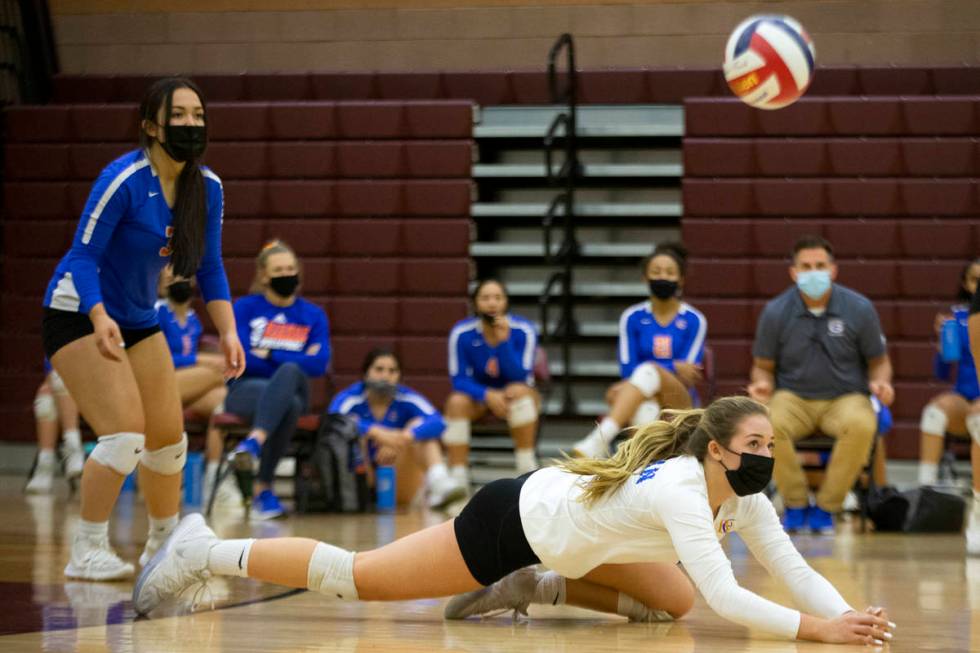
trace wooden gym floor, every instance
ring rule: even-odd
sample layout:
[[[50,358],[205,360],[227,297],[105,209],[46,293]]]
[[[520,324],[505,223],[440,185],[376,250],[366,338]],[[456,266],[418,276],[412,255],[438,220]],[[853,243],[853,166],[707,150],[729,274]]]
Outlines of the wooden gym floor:
[[[677,623],[653,625],[630,624],[620,618],[567,607],[531,606],[530,617],[515,623],[508,614],[481,621],[443,622],[443,599],[395,603],[344,603],[313,593],[231,579],[214,588],[218,610],[192,613],[177,605],[152,619],[135,621],[130,602],[131,583],[67,583],[62,575],[71,535],[78,518],[78,501],[67,499],[64,489],[55,497],[25,497],[19,492],[23,478],[0,478],[0,651],[206,652],[365,651],[588,651],[725,652],[748,651],[844,651],[856,648],[781,641],[755,635],[716,616],[700,598],[693,611]],[[898,626],[892,651],[980,651],[980,558],[965,558],[962,536],[861,535],[846,523],[836,537],[797,536],[794,541],[813,566],[829,578],[855,607],[883,603]],[[370,548],[444,518],[418,511],[394,515],[333,516],[311,515],[274,522],[245,522],[241,515],[226,514],[211,521],[219,535],[229,537],[310,536],[352,549]],[[121,498],[109,533],[123,558],[133,561],[140,553],[146,530],[145,511],[137,498],[129,492]],[[788,593],[771,580],[736,538],[729,538],[727,549],[742,585],[778,601],[788,603]]]

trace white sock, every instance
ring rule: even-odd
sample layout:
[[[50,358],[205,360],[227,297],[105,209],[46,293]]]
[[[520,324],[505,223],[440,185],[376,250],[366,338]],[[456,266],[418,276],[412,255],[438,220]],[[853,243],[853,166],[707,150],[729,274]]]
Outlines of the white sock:
[[[448,469],[444,463],[440,462],[429,467],[426,473],[426,485],[432,485],[437,480],[441,479],[449,475]]]
[[[658,610],[652,610],[644,604],[630,596],[624,593],[620,592],[618,598],[617,614],[626,617],[632,622],[639,622],[643,623],[655,621],[663,621],[673,619],[668,613]]]
[[[216,575],[248,577],[248,562],[250,550],[255,540],[255,538],[245,539],[223,540],[212,546],[209,552],[208,563],[208,569]]]
[[[159,519],[149,516],[149,537],[154,539],[163,540],[167,538],[179,522],[179,513],[170,517]]]
[[[48,449],[39,449],[37,464],[39,466],[53,466],[56,462],[56,458],[54,450]]]
[[[78,531],[78,536],[96,540],[100,540],[108,537],[108,521],[102,522],[89,522],[91,521],[79,520]]]
[[[468,483],[469,479],[468,468],[466,465],[453,465],[450,470],[451,476],[461,481]]]
[[[63,438],[65,443],[68,448],[76,450],[81,449],[82,447],[80,432],[77,428],[73,428],[71,429],[66,429],[63,433]]]
[[[517,471],[521,474],[535,470],[539,467],[534,448],[522,448],[520,449],[515,449],[515,463]]]
[[[606,416],[596,428],[594,432],[608,445],[612,442],[622,429],[622,426],[614,419],[608,416]]]
[[[918,479],[920,485],[935,485],[938,479],[938,464],[936,463],[926,462],[920,461],[918,468]]]
[[[538,604],[563,605],[566,601],[566,579],[561,575],[553,571],[549,571],[538,575],[538,582],[534,592],[534,597],[531,602]]]

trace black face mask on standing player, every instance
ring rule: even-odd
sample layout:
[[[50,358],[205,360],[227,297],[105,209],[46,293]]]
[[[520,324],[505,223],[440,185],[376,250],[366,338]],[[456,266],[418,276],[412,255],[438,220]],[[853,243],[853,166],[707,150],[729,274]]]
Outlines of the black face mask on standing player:
[[[676,296],[679,285],[677,281],[665,279],[650,279],[648,282],[651,294],[659,300],[666,300]]]
[[[207,147],[207,128],[202,125],[174,125],[168,124],[163,126],[165,140],[159,143],[162,147],[173,160],[180,162],[184,162],[201,159]]]

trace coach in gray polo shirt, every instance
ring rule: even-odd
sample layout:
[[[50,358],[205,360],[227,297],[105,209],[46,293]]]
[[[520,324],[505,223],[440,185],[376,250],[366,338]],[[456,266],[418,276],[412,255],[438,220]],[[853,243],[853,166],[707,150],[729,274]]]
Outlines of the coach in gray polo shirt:
[[[877,313],[868,298],[846,287],[833,283],[837,273],[831,244],[818,236],[803,236],[794,247],[790,275],[795,284],[767,304],[759,320],[753,350],[754,361],[748,393],[757,400],[768,403],[775,434],[775,480],[786,507],[784,525],[791,532],[808,526],[815,532],[833,532],[833,514],[840,511],[845,496],[866,463],[877,428],[877,418],[868,396],[871,392],[885,405],[890,405],[895,395],[891,385],[892,371]],[[823,483],[817,495],[815,506],[809,506],[806,479],[795,452],[794,442],[818,430],[836,439]]]

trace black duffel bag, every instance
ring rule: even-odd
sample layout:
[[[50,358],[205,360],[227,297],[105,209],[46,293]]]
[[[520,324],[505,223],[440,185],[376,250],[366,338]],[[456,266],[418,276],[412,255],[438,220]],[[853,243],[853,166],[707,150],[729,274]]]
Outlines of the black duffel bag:
[[[965,501],[961,496],[925,486],[900,493],[894,486],[872,487],[867,498],[869,515],[875,525],[875,531],[912,532],[960,532],[963,527],[965,507]]]

